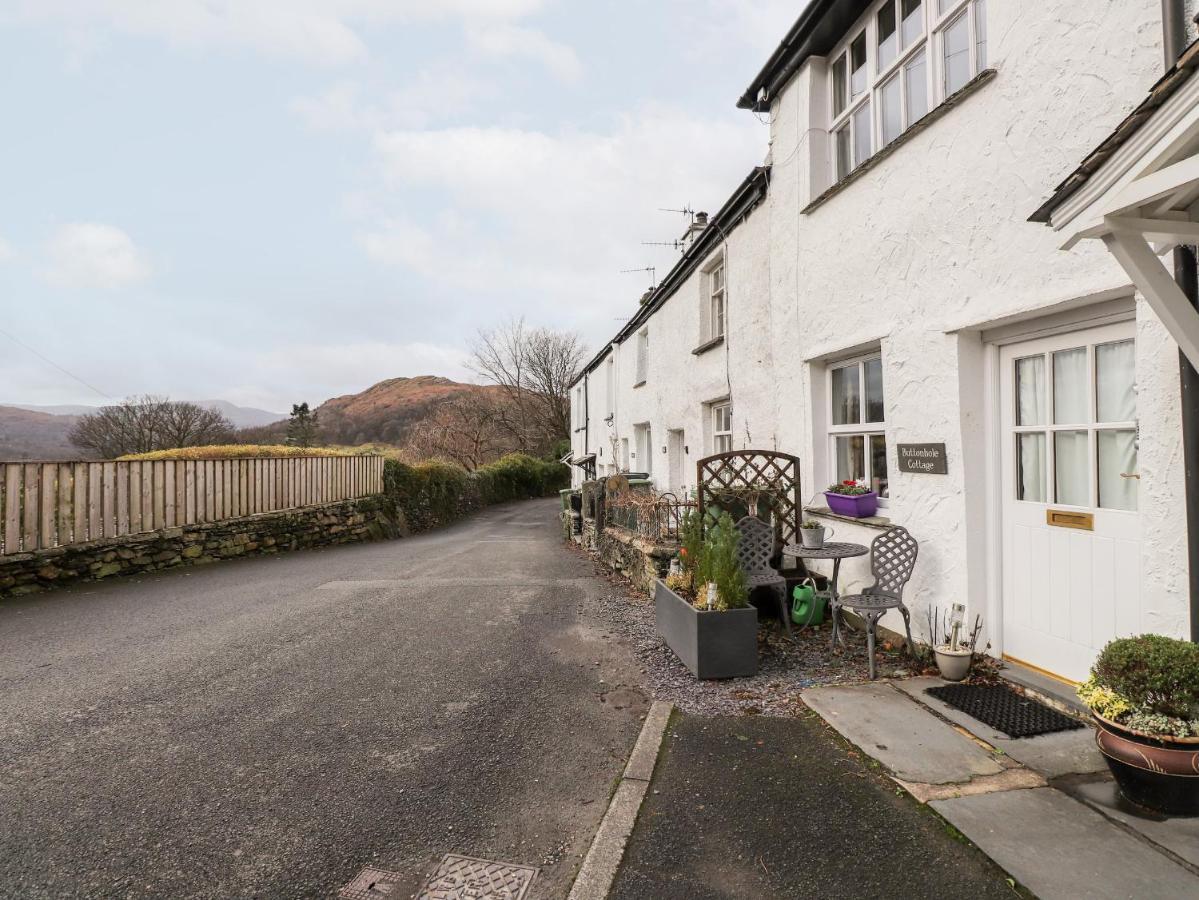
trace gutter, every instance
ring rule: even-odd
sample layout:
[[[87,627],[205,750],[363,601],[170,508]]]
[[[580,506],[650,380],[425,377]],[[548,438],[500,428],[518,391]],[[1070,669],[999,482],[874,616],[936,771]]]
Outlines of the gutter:
[[[621,344],[633,334],[659,309],[673,296],[710,253],[766,198],[769,185],[770,166],[755,168],[714,216],[710,218],[708,226],[692,244],[634,316],[579,373],[568,387],[573,389],[578,383],[595,370],[616,345]]]
[[[1185,502],[1187,526],[1188,580],[1190,607],[1190,639],[1199,644],[1199,373],[1180,350],[1179,365],[1185,483]],[[1163,44],[1166,72],[1172,72],[1187,45],[1185,0],[1162,0]],[[1174,279],[1194,308],[1199,308],[1199,263],[1194,246],[1178,246],[1173,251]]]

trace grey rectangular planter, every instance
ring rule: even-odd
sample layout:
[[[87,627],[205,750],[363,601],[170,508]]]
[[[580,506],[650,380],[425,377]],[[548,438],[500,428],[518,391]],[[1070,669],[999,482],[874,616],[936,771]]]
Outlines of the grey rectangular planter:
[[[662,580],[655,582],[655,615],[657,631],[693,674],[699,679],[718,679],[756,675],[758,669],[757,646],[757,610],[753,607],[724,611],[701,611],[668,588]]]

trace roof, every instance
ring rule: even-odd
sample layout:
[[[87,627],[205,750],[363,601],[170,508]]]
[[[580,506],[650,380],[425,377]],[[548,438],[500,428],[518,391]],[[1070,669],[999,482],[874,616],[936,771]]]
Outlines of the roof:
[[[769,110],[770,103],[798,68],[811,56],[822,56],[830,52],[868,8],[873,0],[810,0],[807,7],[737,103],[739,108],[765,112]]]
[[[614,337],[578,374],[570,384],[571,388],[596,368],[609,353],[611,345],[622,343],[640,328],[686,281],[711,253],[766,197],[769,183],[770,166],[754,168],[718,212],[710,218],[708,226],[685,251],[682,257],[641,305],[638,311]]]
[[[1088,155],[1079,167],[1056,188],[1054,194],[1030,216],[1029,221],[1048,224],[1054,211],[1082,188],[1086,183],[1121,147],[1128,142],[1165,102],[1179,90],[1199,68],[1199,41],[1195,41],[1185,50],[1171,69],[1153,85],[1147,98],[1122,121],[1111,134]]]

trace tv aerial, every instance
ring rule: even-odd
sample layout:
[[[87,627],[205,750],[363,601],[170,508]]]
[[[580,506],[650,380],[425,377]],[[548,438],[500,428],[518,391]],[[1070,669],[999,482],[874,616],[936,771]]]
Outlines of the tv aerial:
[[[647,267],[625,270],[621,270],[621,274],[625,274],[648,273],[650,276],[650,289],[653,290],[656,286],[656,266],[647,266]]]

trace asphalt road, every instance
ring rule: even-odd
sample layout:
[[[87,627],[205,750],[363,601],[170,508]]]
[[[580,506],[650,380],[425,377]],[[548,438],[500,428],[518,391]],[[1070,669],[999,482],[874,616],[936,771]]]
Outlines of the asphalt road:
[[[402,872],[412,891],[447,851],[544,867],[535,896],[558,897],[567,889],[637,734],[645,707],[632,658],[589,616],[588,605],[605,586],[584,558],[561,550],[555,500],[496,508],[449,529],[405,540],[244,560],[141,579],[80,587],[32,599],[0,603],[0,897],[329,897],[367,863]]]

